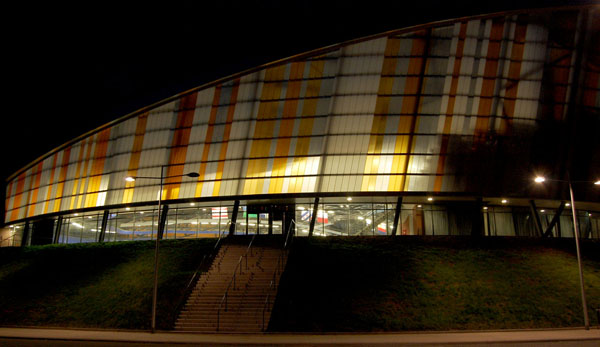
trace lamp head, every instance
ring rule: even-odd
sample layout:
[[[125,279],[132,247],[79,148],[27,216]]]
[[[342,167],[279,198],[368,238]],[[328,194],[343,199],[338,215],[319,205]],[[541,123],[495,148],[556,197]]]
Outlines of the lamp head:
[[[124,179],[128,182],[133,182],[137,179],[136,178],[132,176],[129,176]]]
[[[538,177],[535,177],[534,181],[537,183],[542,183],[546,180],[545,177],[541,176],[536,176]]]
[[[600,180],[598,180],[594,182],[594,185],[600,185]]]

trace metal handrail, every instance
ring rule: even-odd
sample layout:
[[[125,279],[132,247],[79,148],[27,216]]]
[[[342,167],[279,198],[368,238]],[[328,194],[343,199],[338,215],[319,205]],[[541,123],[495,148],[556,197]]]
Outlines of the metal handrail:
[[[246,258],[246,269],[247,267],[247,256],[249,251],[251,251],[251,248],[257,234],[254,234],[247,248],[245,253],[240,258],[234,269],[232,278],[229,283],[221,300],[217,312],[217,331],[219,330],[220,322],[220,312],[222,308],[223,304],[225,304],[225,311],[227,311],[228,294],[233,282],[233,290],[235,290],[235,281],[237,273],[238,267],[240,268],[240,274],[242,274],[242,270],[240,266],[243,258]]]
[[[179,312],[184,304],[186,299],[188,296],[191,289],[195,283],[201,271],[208,259],[215,259],[216,255],[222,240],[228,233],[224,233],[219,235],[218,239],[214,246],[209,254],[205,254],[202,259],[195,271],[188,282],[178,303],[175,312]],[[227,225],[231,225],[231,222],[228,222]]]
[[[290,238],[292,224],[296,225],[295,221],[292,219],[289,227],[287,233],[283,247],[283,249],[287,248],[288,244],[288,240],[291,244],[291,241],[289,241],[289,236]],[[292,239],[293,241],[293,236]]]

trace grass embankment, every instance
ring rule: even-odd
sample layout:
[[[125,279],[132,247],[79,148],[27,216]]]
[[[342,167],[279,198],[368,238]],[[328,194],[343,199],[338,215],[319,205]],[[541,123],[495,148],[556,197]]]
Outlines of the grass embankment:
[[[270,325],[270,331],[376,331],[533,328],[583,326],[579,281],[573,240],[550,240],[511,238],[484,238],[480,239],[431,237],[365,238],[330,238],[296,239],[286,270],[282,277]],[[595,308],[600,307],[600,244],[588,241],[583,249],[585,282],[591,323],[596,325]]]
[[[0,248],[0,325],[80,327],[133,329],[150,329],[154,266],[154,241],[149,241],[38,246],[23,248]],[[188,281],[202,257],[212,249],[215,239],[195,240],[166,240],[161,242],[159,265],[159,292],[157,310],[157,328],[169,330],[175,318],[175,308]]]

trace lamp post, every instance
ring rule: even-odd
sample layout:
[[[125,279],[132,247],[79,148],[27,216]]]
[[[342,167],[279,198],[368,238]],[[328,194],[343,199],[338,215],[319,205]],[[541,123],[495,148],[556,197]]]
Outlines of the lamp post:
[[[589,319],[586,299],[584,285],[584,281],[583,277],[581,260],[579,242],[579,230],[577,220],[576,210],[575,205],[574,195],[572,187],[572,181],[568,175],[568,180],[547,179],[542,176],[538,176],[533,180],[537,183],[540,184],[546,181],[564,182],[568,183],[569,188],[571,205],[574,229],[578,266],[581,294],[583,309],[585,329],[589,331]],[[592,183],[595,185],[600,186],[600,180],[595,181],[575,181],[577,182]]]
[[[158,223],[156,235],[155,252],[154,274],[153,293],[152,307],[151,330],[153,334],[156,329],[156,311],[157,305],[158,283],[158,273],[159,251],[159,238],[161,219],[161,208],[163,185],[163,180],[168,178],[179,177],[199,177],[198,172],[192,172],[180,175],[164,176],[163,172],[165,167],[169,167],[166,164],[161,167],[161,172],[160,177],[150,176],[129,176],[125,178],[126,181],[133,182],[138,179],[156,179],[160,180],[160,184],[158,202]]]

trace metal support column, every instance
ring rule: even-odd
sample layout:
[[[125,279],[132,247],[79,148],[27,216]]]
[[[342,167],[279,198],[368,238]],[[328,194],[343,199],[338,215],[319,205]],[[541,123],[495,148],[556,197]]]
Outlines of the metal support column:
[[[100,232],[99,239],[98,241],[100,242],[104,242],[106,232],[107,224],[108,224],[109,210],[105,210],[102,217]]]
[[[273,218],[274,210],[273,206],[270,205],[268,208],[268,235],[272,235],[273,233]]]
[[[315,222],[317,218],[318,210],[319,197],[316,197],[314,201],[314,202],[311,219],[310,223],[309,234],[308,236],[311,237],[313,234]]]
[[[231,222],[229,230],[229,235],[234,235],[236,230],[237,222],[237,218],[240,202],[239,200],[235,200],[233,209],[232,213]]]
[[[28,245],[28,241],[30,232],[30,223],[31,222],[27,221],[24,228],[21,241],[21,247],[24,247]]]
[[[553,227],[557,224],[563,211],[565,206],[565,202],[561,200],[561,203],[557,211],[547,228],[543,235],[543,237],[547,237],[552,235],[552,231]]]
[[[399,196],[397,200],[394,219],[392,228],[393,228],[391,236],[395,236],[397,235],[398,225],[399,220],[401,216],[401,209],[403,197]]]
[[[541,222],[537,209],[536,205],[534,201],[535,200],[531,200],[529,201],[532,214],[534,218],[535,225],[539,236],[543,236],[543,231]]]
[[[157,232],[157,234],[158,240],[162,240],[164,232],[168,213],[169,208],[166,204],[162,206],[162,211],[160,211],[160,215],[159,228]]]
[[[62,228],[63,221],[63,217],[61,216],[59,216],[57,220],[55,232],[54,233],[53,244],[58,244],[60,237],[60,232]]]

